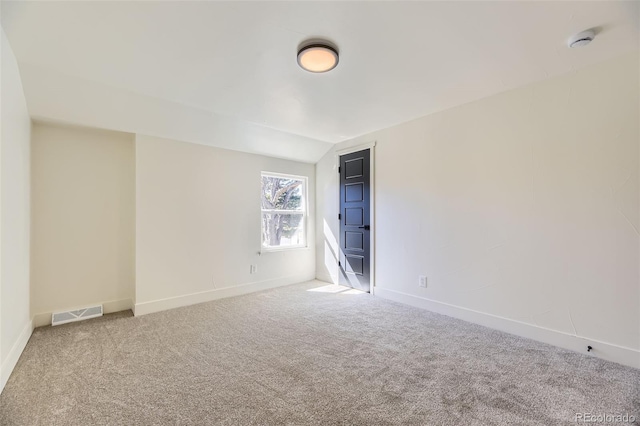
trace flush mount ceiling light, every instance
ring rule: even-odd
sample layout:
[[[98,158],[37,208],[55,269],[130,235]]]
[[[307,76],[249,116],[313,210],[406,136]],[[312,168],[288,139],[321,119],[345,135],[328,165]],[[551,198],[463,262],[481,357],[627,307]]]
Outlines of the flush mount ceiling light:
[[[575,35],[570,38],[568,42],[568,47],[573,48],[582,47],[588,45],[594,39],[596,34],[594,30],[586,30]]]
[[[297,61],[300,67],[307,71],[314,73],[322,73],[327,72],[333,69],[337,66],[339,60],[338,51],[336,48],[324,42],[313,42],[313,43],[305,45],[298,50]]]

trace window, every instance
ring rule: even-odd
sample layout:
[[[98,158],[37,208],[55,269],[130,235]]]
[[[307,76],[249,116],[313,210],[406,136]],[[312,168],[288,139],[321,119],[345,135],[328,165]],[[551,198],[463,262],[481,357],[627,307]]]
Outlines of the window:
[[[306,247],[306,235],[307,203],[306,199],[307,187],[307,177],[286,175],[263,172],[262,177],[261,204],[262,208],[262,249],[276,249],[302,247]]]

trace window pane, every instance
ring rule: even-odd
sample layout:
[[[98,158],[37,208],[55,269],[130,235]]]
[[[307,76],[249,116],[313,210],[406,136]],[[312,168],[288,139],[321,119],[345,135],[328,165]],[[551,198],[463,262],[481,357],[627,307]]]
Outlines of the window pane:
[[[290,214],[268,213],[262,213],[262,243],[264,247],[270,247],[305,246],[305,238],[303,214]]]
[[[304,210],[303,187],[303,181],[299,179],[268,176],[262,176],[262,209],[269,210]]]

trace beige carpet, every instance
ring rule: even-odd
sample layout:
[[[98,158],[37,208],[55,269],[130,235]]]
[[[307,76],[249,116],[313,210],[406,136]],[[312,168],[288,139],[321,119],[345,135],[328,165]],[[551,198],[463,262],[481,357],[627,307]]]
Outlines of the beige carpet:
[[[640,371],[560,349],[352,291],[334,293],[310,290],[325,284],[312,282],[135,318],[123,313],[79,323],[36,329],[0,399],[0,425],[376,425],[500,425],[507,424],[538,425],[575,424],[575,413],[633,414],[640,419]]]

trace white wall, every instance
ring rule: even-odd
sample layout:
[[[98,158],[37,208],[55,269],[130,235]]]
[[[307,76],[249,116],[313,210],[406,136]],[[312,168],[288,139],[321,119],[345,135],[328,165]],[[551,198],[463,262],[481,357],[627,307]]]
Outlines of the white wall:
[[[1,392],[27,342],[32,330],[29,312],[29,256],[30,234],[30,133],[31,125],[18,68],[15,58],[3,31],[1,31],[1,91],[0,190],[0,364],[0,390]]]
[[[229,117],[170,101],[143,95],[126,90],[74,77],[26,63],[21,66],[21,74],[25,82],[25,90],[30,103],[30,114],[35,119],[43,119],[167,138],[275,157],[314,163],[332,147],[329,143]]]
[[[136,315],[276,286],[290,284],[311,279],[315,277],[315,250],[314,209],[315,169],[313,165],[141,135],[136,136]],[[259,254],[261,243],[260,216],[260,171],[267,171],[307,176],[309,180],[310,215],[309,220],[309,248]],[[258,264],[258,273],[250,274],[250,264]]]
[[[315,276],[314,182],[315,178],[314,165],[140,135],[136,136],[116,132],[36,122],[33,127],[32,194],[33,205],[32,286],[31,304],[37,326],[49,323],[51,312],[104,303],[105,312],[127,309],[136,303],[136,315],[164,309],[311,279]],[[308,176],[310,189],[309,248],[305,249],[260,254],[260,171],[268,171]],[[250,264],[258,264],[258,273],[250,274]]]
[[[377,141],[375,170],[376,294],[583,351],[588,342],[595,342],[595,355],[640,367],[639,192],[639,121],[638,54],[634,53],[563,76],[497,95],[357,138],[335,148]],[[317,239],[317,277],[326,280],[336,279],[335,255],[337,248],[335,149],[317,163],[318,216]],[[428,275],[428,289],[417,286],[419,274]]]
[[[135,277],[135,135],[104,130],[61,126],[34,122],[32,134],[32,295],[31,300],[32,314],[36,315],[36,326],[50,323],[50,313],[95,304],[104,304],[105,313],[131,308],[133,304]]]

